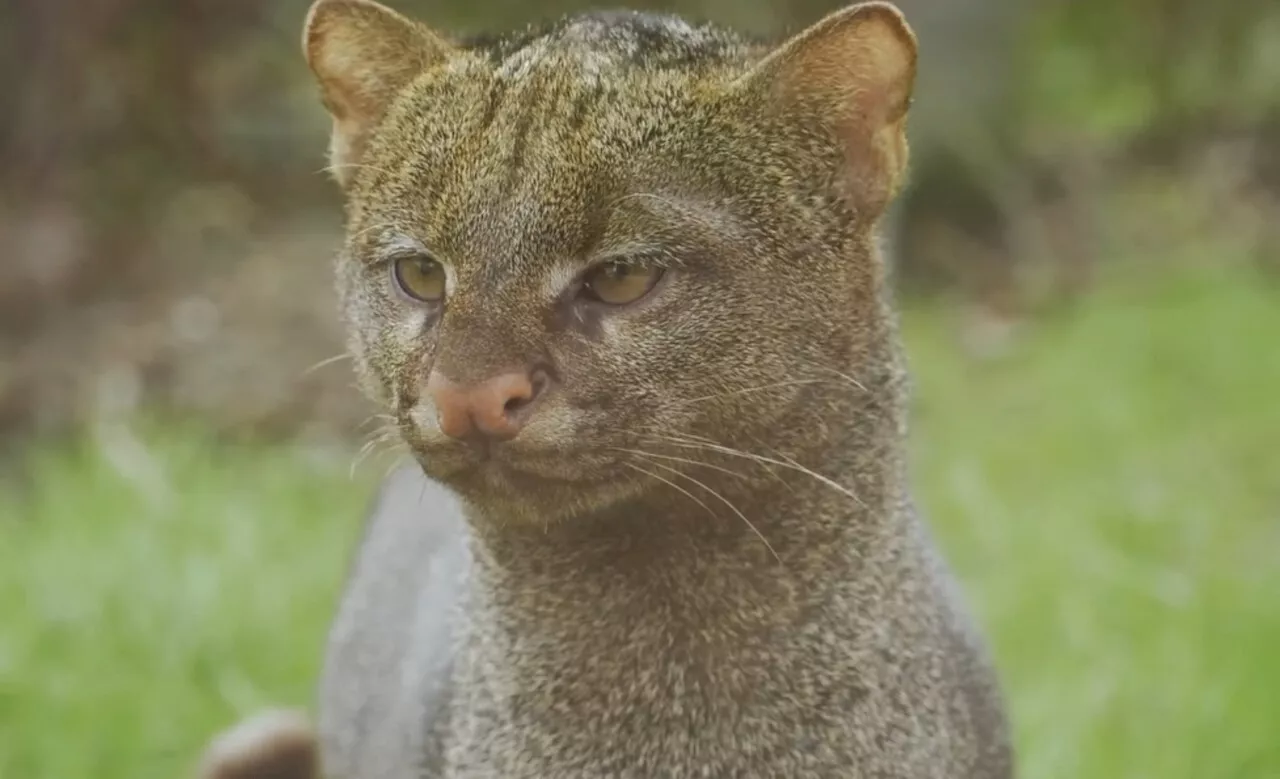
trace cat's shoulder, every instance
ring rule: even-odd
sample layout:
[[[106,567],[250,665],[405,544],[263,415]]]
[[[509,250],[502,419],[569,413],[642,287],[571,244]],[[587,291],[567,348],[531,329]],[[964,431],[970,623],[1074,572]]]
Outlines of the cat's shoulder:
[[[321,679],[319,731],[323,764],[336,775],[353,775],[356,767],[372,776],[395,775],[435,751],[424,741],[447,703],[452,665],[455,609],[469,563],[465,525],[456,497],[425,477],[415,463],[396,470],[383,481],[369,507],[362,540],[352,564],[329,636]]]

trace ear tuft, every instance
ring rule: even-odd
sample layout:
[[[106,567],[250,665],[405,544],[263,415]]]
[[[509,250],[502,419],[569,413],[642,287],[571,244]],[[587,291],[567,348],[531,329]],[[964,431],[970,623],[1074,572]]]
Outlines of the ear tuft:
[[[309,10],[304,23],[302,42],[304,56],[319,85],[323,102],[334,120],[331,160],[335,177],[344,186],[349,180],[350,168],[358,164],[369,136],[401,90],[425,70],[446,60],[453,47],[426,27],[372,0],[316,0]]]
[[[745,86],[781,114],[830,128],[844,144],[858,198],[881,209],[896,192],[906,167],[905,121],[916,76],[917,44],[915,36],[899,9],[887,2],[867,2],[836,11],[790,39],[766,56],[745,78]]]

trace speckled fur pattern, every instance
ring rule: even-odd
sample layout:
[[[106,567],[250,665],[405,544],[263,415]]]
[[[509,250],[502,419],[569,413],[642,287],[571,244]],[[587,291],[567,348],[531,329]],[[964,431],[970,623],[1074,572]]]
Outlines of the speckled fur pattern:
[[[417,463],[390,479],[373,510],[332,630],[320,700],[321,755],[332,779],[530,777],[818,777],[1007,779],[1013,768],[998,684],[954,582],[911,503],[905,459],[905,375],[874,232],[906,168],[904,125],[914,71],[914,39],[898,12],[880,2],[846,9],[775,46],[672,17],[618,11],[579,16],[505,37],[457,41],[366,0],[319,0],[308,18],[303,46],[334,120],[333,168],[346,197],[348,238],[336,268],[357,376],[384,409]],[[434,370],[461,384],[534,363],[550,371],[555,384],[519,436],[494,451],[499,469],[441,434],[423,385]],[[605,257],[659,264],[666,271],[654,291],[635,305],[609,310],[574,297],[584,270]],[[445,266],[449,282],[443,308],[428,309],[397,294],[387,268],[404,253],[429,254]]]

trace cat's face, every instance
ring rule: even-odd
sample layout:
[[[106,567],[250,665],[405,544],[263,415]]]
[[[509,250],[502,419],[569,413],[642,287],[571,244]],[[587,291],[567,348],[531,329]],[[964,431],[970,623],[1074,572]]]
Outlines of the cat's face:
[[[622,83],[617,52],[558,51],[548,40],[499,57],[468,54],[416,80],[370,137],[348,187],[349,238],[339,265],[339,287],[358,371],[366,388],[387,410],[426,472],[481,507],[546,521],[588,511],[653,490],[672,490],[671,467],[712,447],[756,451],[772,426],[833,384],[848,380],[876,309],[877,270],[870,243],[877,205],[862,210],[838,183],[838,145],[785,117],[768,117],[732,86],[747,66],[727,61],[710,70],[631,72]],[[814,435],[821,435],[822,414],[813,415]]]

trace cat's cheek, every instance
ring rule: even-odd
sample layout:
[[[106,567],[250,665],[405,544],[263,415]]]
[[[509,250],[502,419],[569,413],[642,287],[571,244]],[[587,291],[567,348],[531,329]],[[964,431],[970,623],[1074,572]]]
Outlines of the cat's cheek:
[[[400,304],[388,305],[383,301],[377,310],[382,313],[373,321],[367,322],[363,331],[363,339],[369,346],[366,351],[378,359],[371,367],[382,389],[383,403],[390,411],[402,412],[415,403],[421,386],[428,372],[435,344],[433,317],[430,311],[421,307]]]
[[[666,330],[672,320],[673,312],[667,312],[668,305],[646,305],[642,308],[623,309],[600,316],[596,336],[597,348],[614,360],[620,360],[632,364],[663,341]]]
[[[401,411],[401,415],[407,419],[415,437],[426,443],[435,443],[443,438],[435,412],[434,405],[419,398],[415,403]]]
[[[398,351],[416,351],[433,325],[436,317],[426,307],[403,305],[398,307],[397,314],[385,323],[385,337],[389,347]]]
[[[593,429],[592,414],[567,402],[561,401],[552,403],[531,418],[521,436],[528,445],[537,450],[567,452],[577,449],[584,443],[584,433]]]
[[[599,319],[598,328],[598,339],[602,346],[611,350],[626,349],[632,345],[632,340],[626,322],[617,317],[604,316]]]

